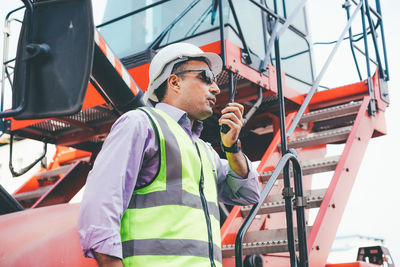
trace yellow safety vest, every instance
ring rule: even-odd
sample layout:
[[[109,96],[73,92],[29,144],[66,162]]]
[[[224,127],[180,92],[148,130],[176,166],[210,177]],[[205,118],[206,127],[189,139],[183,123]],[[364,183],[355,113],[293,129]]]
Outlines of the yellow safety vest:
[[[134,190],[130,203],[122,218],[121,227],[121,234],[124,266],[196,267],[213,266],[222,266],[221,243],[217,194],[217,175],[212,148],[199,138],[194,144],[189,136],[181,126],[163,111],[148,107],[139,109],[146,113],[152,124],[158,141],[160,161],[158,173],[152,183],[143,188]]]

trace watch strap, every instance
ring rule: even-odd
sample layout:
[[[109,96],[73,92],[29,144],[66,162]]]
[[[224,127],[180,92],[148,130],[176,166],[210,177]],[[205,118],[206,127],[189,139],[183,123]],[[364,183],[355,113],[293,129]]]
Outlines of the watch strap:
[[[230,147],[228,147],[224,146],[223,142],[221,140],[221,148],[222,152],[227,153],[227,152],[230,153],[239,153],[237,152],[241,151],[241,143],[239,139],[237,139],[235,143]]]

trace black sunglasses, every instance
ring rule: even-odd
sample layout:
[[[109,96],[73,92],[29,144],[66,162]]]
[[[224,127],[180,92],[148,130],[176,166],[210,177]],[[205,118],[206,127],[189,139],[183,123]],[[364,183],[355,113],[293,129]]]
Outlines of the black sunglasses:
[[[193,69],[191,70],[186,70],[175,73],[173,74],[177,75],[189,72],[200,72],[201,76],[200,77],[201,80],[208,84],[216,83],[217,81],[217,80],[214,74],[211,70],[205,69]]]

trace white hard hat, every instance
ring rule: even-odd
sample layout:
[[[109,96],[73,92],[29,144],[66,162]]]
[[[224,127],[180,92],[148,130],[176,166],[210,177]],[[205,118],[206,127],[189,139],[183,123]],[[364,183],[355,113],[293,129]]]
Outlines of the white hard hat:
[[[156,102],[160,102],[154,92],[172,73],[171,73],[174,66],[177,63],[189,60],[190,58],[194,58],[201,57],[205,59],[214,75],[218,75],[222,69],[222,61],[219,55],[214,53],[208,52],[204,52],[198,47],[192,44],[186,43],[176,43],[167,46],[161,49],[155,56],[152,60],[150,65],[149,72],[149,84],[143,98],[144,102],[150,99]]]

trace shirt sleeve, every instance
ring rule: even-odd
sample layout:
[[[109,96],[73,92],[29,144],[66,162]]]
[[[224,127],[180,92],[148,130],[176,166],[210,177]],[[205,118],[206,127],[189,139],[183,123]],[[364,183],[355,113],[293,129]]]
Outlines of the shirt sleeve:
[[[122,247],[120,235],[120,225],[123,214],[129,203],[134,188],[137,181],[138,174],[142,163],[145,151],[150,139],[154,136],[151,126],[144,112],[136,110],[126,113],[115,122],[110,132],[105,141],[101,150],[96,159],[93,167],[88,176],[84,193],[81,204],[78,226],[78,230],[82,248],[86,257],[94,257],[92,250],[104,254],[120,258],[122,258]]]
[[[218,153],[213,150],[215,159],[218,176],[218,192],[219,200],[226,204],[233,205],[245,205],[254,204],[258,202],[260,197],[260,191],[258,177],[258,173],[255,167],[249,159],[245,155],[249,171],[247,178],[243,178],[234,171],[230,166],[228,161],[219,157]]]

